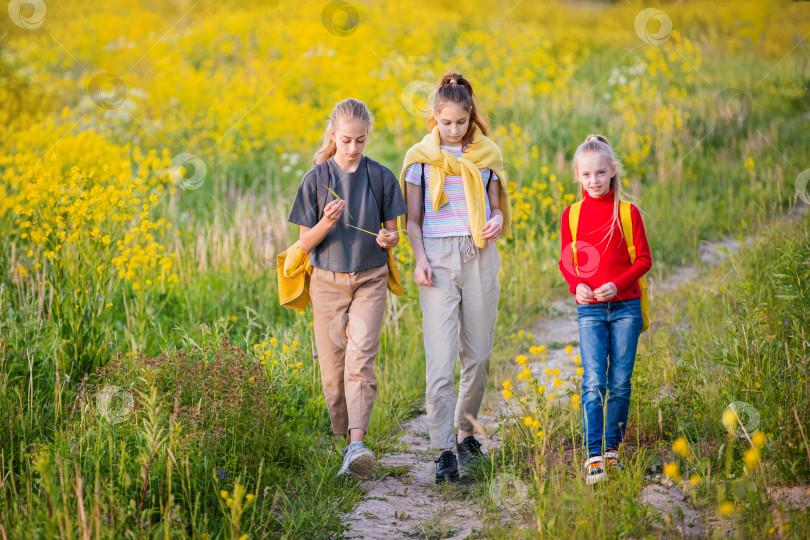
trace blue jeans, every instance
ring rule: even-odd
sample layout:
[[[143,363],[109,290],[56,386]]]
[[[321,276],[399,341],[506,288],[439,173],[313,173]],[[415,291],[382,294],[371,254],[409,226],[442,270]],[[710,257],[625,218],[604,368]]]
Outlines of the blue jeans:
[[[627,422],[631,389],[631,378],[636,356],[637,346],[643,323],[639,299],[577,305],[581,357],[584,371],[582,386],[582,400],[584,447],[588,450],[590,456],[603,454],[603,449],[616,449],[623,440]],[[603,429],[605,404],[607,409],[607,421]]]

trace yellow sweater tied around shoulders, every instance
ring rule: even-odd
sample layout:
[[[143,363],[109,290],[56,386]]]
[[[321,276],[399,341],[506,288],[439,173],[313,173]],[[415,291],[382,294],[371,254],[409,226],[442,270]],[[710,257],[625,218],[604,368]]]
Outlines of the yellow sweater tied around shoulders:
[[[462,176],[463,185],[473,243],[480,249],[486,245],[482,230],[486,221],[486,206],[484,194],[484,183],[479,169],[485,168],[494,171],[500,182],[500,207],[503,217],[502,236],[508,236],[511,222],[511,216],[507,180],[503,167],[503,159],[499,147],[476,126],[472,143],[459,159],[450,152],[440,148],[440,138],[437,125],[422,141],[410,148],[406,154],[400,180],[401,189],[405,194],[405,173],[408,167],[415,163],[424,163],[429,165],[429,180],[427,188],[435,213],[449,201],[444,191],[445,176]],[[408,227],[405,223],[402,228]]]

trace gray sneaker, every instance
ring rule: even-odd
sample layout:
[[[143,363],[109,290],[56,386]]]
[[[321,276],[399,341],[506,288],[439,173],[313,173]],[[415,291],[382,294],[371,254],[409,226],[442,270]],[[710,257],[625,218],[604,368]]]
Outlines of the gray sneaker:
[[[374,453],[366,447],[362,441],[358,441],[348,445],[342,450],[343,460],[343,464],[337,475],[339,477],[362,478],[370,475],[375,471],[376,463]]]

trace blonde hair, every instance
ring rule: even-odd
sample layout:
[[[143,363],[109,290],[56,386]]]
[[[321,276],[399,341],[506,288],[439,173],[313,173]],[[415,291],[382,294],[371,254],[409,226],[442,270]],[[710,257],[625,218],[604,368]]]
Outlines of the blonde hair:
[[[356,120],[366,123],[369,133],[373,126],[373,116],[363,102],[352,98],[348,98],[338,103],[331,112],[322,140],[322,146],[316,153],[313,159],[313,163],[317,165],[327,160],[336,154],[336,143],[330,132],[336,129],[338,125],[345,121]]]
[[[614,211],[612,221],[604,226],[609,230],[605,237],[609,242],[616,228],[614,224],[618,223],[621,229],[620,209],[623,168],[614,151],[604,136],[600,135],[591,134],[586,137],[584,142],[580,144],[576,150],[572,159],[572,167],[574,175],[579,184],[579,201],[583,200],[585,191],[581,182],[579,182],[577,164],[580,157],[586,153],[595,153],[604,157],[610,166],[615,167],[615,173],[610,180],[610,188],[613,189]]]

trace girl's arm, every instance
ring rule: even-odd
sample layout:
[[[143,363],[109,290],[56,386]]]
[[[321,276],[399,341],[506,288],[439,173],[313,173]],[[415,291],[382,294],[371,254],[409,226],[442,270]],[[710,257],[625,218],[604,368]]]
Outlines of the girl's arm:
[[[595,297],[592,290],[576,272],[573,254],[574,254],[572,247],[571,249],[572,237],[569,221],[569,217],[570,207],[567,207],[562,214],[560,230],[561,248],[561,257],[559,263],[559,267],[562,274],[569,286],[569,292],[575,295],[577,303],[584,304],[593,301]]]
[[[408,209],[407,216],[407,230],[412,235],[410,239],[410,244],[416,260],[416,267],[414,271],[414,280],[419,285],[429,286],[432,285],[432,270],[426,256],[422,239],[422,199],[421,186],[413,184],[409,182],[405,182],[405,198]]]
[[[483,234],[483,238],[492,242],[496,241],[499,237],[502,231],[503,221],[503,215],[500,206],[500,196],[501,182],[499,178],[498,180],[490,180],[487,192],[489,200],[491,212],[490,220],[486,223],[482,230]]]
[[[636,251],[636,259],[629,269],[612,281],[619,290],[623,290],[629,287],[650,270],[652,265],[651,251],[647,240],[646,233],[640,212],[636,206],[632,204],[631,209],[631,214],[633,241]]]
[[[344,209],[346,204],[344,200],[333,200],[325,206],[323,218],[312,228],[300,225],[299,244],[303,252],[308,254],[321,242],[337,222]]]

